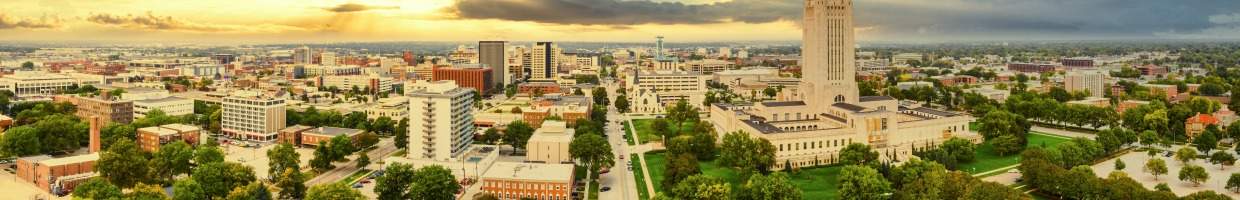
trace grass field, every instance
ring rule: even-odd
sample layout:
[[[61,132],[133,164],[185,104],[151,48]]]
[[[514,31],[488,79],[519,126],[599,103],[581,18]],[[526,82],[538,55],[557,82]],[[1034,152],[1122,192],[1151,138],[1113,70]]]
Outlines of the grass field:
[[[994,152],[993,146],[989,143],[981,143],[975,150],[975,161],[968,163],[962,163],[957,169],[972,174],[981,173],[1014,165],[1019,164],[1020,160],[1018,153],[1001,156]],[[1038,132],[1032,132],[1027,136],[1028,146],[1044,146],[1047,148],[1053,148],[1059,144],[1071,140],[1062,137],[1054,136]]]
[[[643,144],[648,143],[652,141],[658,141],[662,139],[658,136],[654,135],[650,129],[650,126],[655,119],[633,119],[633,124],[641,143]],[[697,122],[685,122],[681,128],[682,129],[690,129],[695,126]],[[673,123],[672,132],[680,132],[678,128],[675,128]]]
[[[790,175],[792,183],[802,191],[804,199],[838,199],[837,187],[838,183],[837,176],[841,167],[837,166],[829,166],[825,167],[805,168]],[[719,166],[717,162],[711,161],[699,163],[703,174],[710,176],[722,178],[730,183],[734,191],[742,185],[741,178],[735,170]],[[646,153],[647,164],[650,169],[651,177],[653,183],[655,187],[656,191],[662,191],[661,184],[664,167],[666,164],[666,157],[663,152]]]
[[[346,184],[351,186],[358,181],[368,175],[373,171],[368,169],[364,169],[356,172],[352,174],[344,179],[340,180],[340,183]]]
[[[621,122],[621,127],[624,132],[624,137],[629,145],[638,145],[634,140],[634,136],[632,130],[631,131],[626,120]]]
[[[630,162],[632,163],[633,169],[634,179],[636,183],[636,189],[638,192],[639,199],[649,199],[651,195],[648,192],[646,186],[645,179],[643,175],[643,171],[638,160],[638,154],[630,154]]]

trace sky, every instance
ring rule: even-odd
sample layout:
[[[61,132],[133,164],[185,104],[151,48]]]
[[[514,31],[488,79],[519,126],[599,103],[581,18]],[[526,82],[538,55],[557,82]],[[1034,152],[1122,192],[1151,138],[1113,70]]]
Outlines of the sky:
[[[475,41],[480,40],[641,42],[662,35],[670,42],[783,41],[800,39],[803,0],[207,0],[185,1],[148,0],[15,0],[0,2],[0,41],[198,42],[203,43],[301,43],[399,41]],[[1024,40],[1175,39],[1240,39],[1240,3],[1233,0],[854,0],[856,31],[860,41],[908,42]]]

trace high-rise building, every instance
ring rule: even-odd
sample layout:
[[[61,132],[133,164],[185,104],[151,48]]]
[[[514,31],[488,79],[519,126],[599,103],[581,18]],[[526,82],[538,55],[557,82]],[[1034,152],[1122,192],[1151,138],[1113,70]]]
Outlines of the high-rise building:
[[[320,53],[320,64],[323,65],[336,65],[338,62],[337,58],[336,53],[332,52],[322,52],[324,53]]]
[[[293,63],[296,64],[312,64],[313,56],[310,48],[306,46],[301,47],[294,50],[293,59]]]
[[[662,36],[657,36],[655,56],[656,61],[657,60],[663,60],[665,59],[664,50],[664,37]]]
[[[133,102],[127,101],[121,101],[111,98],[105,90],[100,98],[78,96],[71,98],[71,103],[75,105],[76,109],[75,115],[81,118],[101,117],[104,123],[130,123],[134,119],[133,114]]]
[[[490,92],[495,86],[492,75],[492,69],[475,65],[474,66],[442,67],[433,68],[432,73],[432,78],[434,81],[451,80],[458,84],[458,86],[472,88],[484,94]]]
[[[551,42],[539,42],[532,48],[531,55],[531,80],[550,81],[556,79],[558,72],[559,60],[559,55],[561,52],[557,45]]]
[[[466,87],[459,87],[452,81],[436,81],[432,82],[416,81],[406,86],[406,92],[409,99],[409,134],[412,141],[408,144],[410,151],[407,157],[417,160],[425,160],[446,161],[455,160],[470,147],[475,132],[474,119],[472,112],[474,90]]]
[[[405,50],[403,53],[402,58],[405,62],[408,65],[412,65],[416,64],[414,56],[412,52],[408,50]]]
[[[804,13],[803,45],[802,58],[804,63],[802,67],[802,98],[808,100],[808,104],[819,110],[825,110],[827,106],[836,103],[856,103],[858,99],[858,88],[855,79],[855,49],[853,23],[853,13],[851,0],[807,0]]]
[[[509,77],[507,68],[508,66],[508,57],[506,54],[506,41],[480,41],[478,45],[478,50],[479,62],[486,67],[491,69],[491,83],[495,84],[499,83],[508,84],[513,80]]]
[[[262,95],[260,92],[252,91],[237,91],[222,99],[222,109],[221,126],[223,134],[231,138],[254,141],[271,141],[276,139],[278,131],[286,127],[286,105],[283,99],[276,98]]]
[[[1087,91],[1093,97],[1104,97],[1104,73],[1091,70],[1080,70],[1078,71],[1072,71],[1067,73],[1064,81],[1065,89],[1070,92],[1083,91]]]

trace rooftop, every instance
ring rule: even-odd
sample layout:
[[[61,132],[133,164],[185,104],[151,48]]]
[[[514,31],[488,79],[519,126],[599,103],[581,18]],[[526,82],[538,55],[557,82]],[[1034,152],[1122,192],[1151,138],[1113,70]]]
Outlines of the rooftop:
[[[540,181],[548,181],[571,182],[573,177],[573,166],[570,164],[553,164],[531,163],[503,162],[496,162],[491,167],[483,176],[483,179],[533,180]]]
[[[888,96],[861,96],[863,97],[859,97],[859,101],[862,102],[877,101],[896,100],[895,98]]]
[[[778,102],[761,102],[762,105],[768,107],[775,107],[794,106],[803,106],[807,105],[805,102],[801,101],[782,101]]]
[[[161,103],[179,101],[183,101],[188,100],[188,99],[177,97],[168,97],[164,98],[156,99],[151,99],[137,100],[133,102],[140,103]]]
[[[176,130],[175,130],[159,127],[146,127],[138,129],[138,132],[143,133],[153,133],[159,136],[165,136],[174,135],[180,133]]]
[[[344,128],[332,127],[320,127],[308,130],[304,134],[324,135],[327,136],[350,135],[358,134],[364,132],[363,130],[355,129]]]
[[[865,107],[853,104],[845,103],[834,103],[836,104],[831,104],[835,107],[851,111],[856,112],[862,111],[866,109]]]

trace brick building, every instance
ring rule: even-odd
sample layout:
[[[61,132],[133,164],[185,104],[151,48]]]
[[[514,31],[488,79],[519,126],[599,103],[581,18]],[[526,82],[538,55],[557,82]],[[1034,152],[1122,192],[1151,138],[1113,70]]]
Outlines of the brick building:
[[[1028,73],[1034,73],[1051,72],[1056,70],[1057,66],[1053,64],[1024,63],[1012,63],[1007,65],[1008,70],[1021,72]]]
[[[199,137],[201,132],[201,128],[184,124],[169,124],[167,125],[141,128],[137,130],[137,142],[140,148],[146,151],[153,152],[157,151],[164,145],[178,141],[183,141],[193,146],[199,142]]]
[[[491,71],[493,69],[478,67],[439,67],[433,69],[432,76],[434,81],[449,80],[455,81],[458,86],[474,88],[476,90],[484,94],[490,92],[494,88],[496,84],[493,80]]]
[[[491,167],[481,178],[481,190],[485,193],[491,194],[503,200],[511,200],[524,198],[543,199],[570,199],[573,182],[573,166],[569,164],[550,164],[503,162],[496,162]]]

